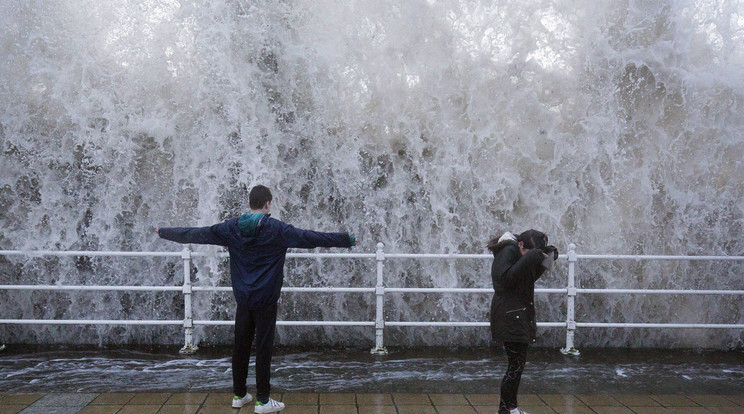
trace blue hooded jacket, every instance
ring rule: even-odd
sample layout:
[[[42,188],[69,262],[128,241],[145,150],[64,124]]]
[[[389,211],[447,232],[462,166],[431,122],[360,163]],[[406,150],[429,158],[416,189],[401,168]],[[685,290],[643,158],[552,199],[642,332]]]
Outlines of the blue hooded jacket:
[[[207,227],[188,227],[160,228],[158,232],[162,238],[180,243],[207,244],[224,246],[228,248],[233,292],[237,303],[253,310],[258,310],[274,304],[278,301],[283,281],[283,272],[287,248],[344,247],[350,247],[354,244],[352,238],[346,233],[325,233],[299,229],[263,214],[246,213],[237,218]]]

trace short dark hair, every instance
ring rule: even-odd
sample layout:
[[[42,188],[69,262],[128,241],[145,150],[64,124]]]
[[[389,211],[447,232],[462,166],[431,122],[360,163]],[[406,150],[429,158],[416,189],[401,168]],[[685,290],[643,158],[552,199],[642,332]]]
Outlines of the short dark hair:
[[[262,185],[255,185],[251,190],[249,194],[249,207],[254,210],[259,210],[263,208],[267,203],[272,201],[272,195],[269,189]]]
[[[528,230],[516,236],[518,242],[523,242],[523,247],[526,249],[536,249],[534,248],[542,249],[546,247],[548,242],[548,239],[546,234],[536,230]]]

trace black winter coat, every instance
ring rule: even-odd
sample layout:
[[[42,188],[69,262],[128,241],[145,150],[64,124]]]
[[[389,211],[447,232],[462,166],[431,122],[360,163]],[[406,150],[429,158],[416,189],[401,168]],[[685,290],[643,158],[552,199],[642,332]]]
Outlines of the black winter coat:
[[[498,244],[494,251],[494,260],[492,265],[491,274],[495,293],[491,303],[490,320],[492,339],[495,343],[506,342],[534,343],[536,339],[536,317],[534,303],[534,284],[542,275],[546,269],[541,264],[545,256],[540,249],[533,249],[522,255],[516,241],[510,240],[504,240]]]

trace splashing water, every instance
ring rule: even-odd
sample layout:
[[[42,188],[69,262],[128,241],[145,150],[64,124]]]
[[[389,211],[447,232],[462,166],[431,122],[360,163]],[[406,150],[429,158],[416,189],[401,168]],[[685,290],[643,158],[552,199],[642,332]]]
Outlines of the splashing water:
[[[441,393],[443,388],[452,393],[492,393],[500,387],[501,372],[506,365],[506,359],[502,352],[491,353],[488,349],[446,349],[428,347],[424,348],[391,349],[389,356],[375,358],[366,350],[325,350],[308,352],[289,349],[278,349],[272,360],[272,392],[278,392]],[[175,356],[175,349],[135,350],[117,346],[115,350],[88,349],[62,350],[57,346],[51,349],[22,350],[0,358],[0,392],[172,392],[176,391],[203,392],[227,391],[231,388],[229,348],[201,349],[198,356],[186,358]],[[529,368],[520,385],[524,393],[561,394],[595,394],[600,393],[647,394],[738,394],[744,373],[741,352],[670,350],[588,350],[579,358],[567,358],[552,349],[532,348],[529,352]]]
[[[744,3],[740,1],[388,1],[124,1],[6,2],[0,5],[0,249],[177,250],[181,247],[156,239],[153,228],[171,225],[208,225],[244,212],[250,187],[261,182],[274,190],[274,215],[297,226],[328,231],[349,231],[363,240],[357,250],[370,251],[381,240],[388,251],[483,253],[488,239],[506,230],[543,229],[563,252],[570,241],[589,253],[742,255],[744,216],[744,119],[741,108],[744,91]],[[0,292],[0,313],[6,318],[182,318],[183,304],[178,294]],[[118,284],[180,284],[179,263],[168,259],[0,258],[1,283]],[[576,279],[582,287],[743,289],[742,264],[582,262]],[[579,297],[577,320],[743,323],[744,314],[734,297]],[[0,326],[4,341],[43,343],[179,343],[181,329],[165,327],[104,327]],[[653,331],[582,329],[576,333],[579,346],[742,347],[744,334],[731,330]],[[385,306],[387,320],[486,320],[488,295],[390,295]],[[489,287],[489,262],[397,262],[386,265],[386,279],[393,286]],[[280,318],[373,320],[374,298],[364,295],[283,295]],[[288,262],[285,285],[373,286],[374,266],[367,262],[296,260]],[[390,329],[385,342],[401,345],[467,345],[488,343],[486,329]],[[369,346],[373,331],[353,328],[281,328],[278,337],[285,344],[326,343]],[[196,318],[231,319],[234,310],[230,294],[195,295]],[[225,262],[215,256],[195,262],[196,285],[226,285],[229,281]],[[540,321],[564,320],[565,306],[559,297],[542,295],[537,302]],[[199,328],[202,343],[230,343],[230,328]],[[543,287],[565,286],[565,266],[542,279]],[[561,330],[543,330],[540,342],[550,346],[562,345]]]

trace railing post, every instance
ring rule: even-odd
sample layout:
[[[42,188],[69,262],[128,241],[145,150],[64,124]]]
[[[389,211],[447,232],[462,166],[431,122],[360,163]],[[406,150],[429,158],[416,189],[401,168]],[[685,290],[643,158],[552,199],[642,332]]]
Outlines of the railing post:
[[[184,281],[183,282],[184,306],[184,327],[185,345],[179,352],[182,354],[194,354],[198,349],[193,343],[193,328],[192,291],[192,287],[190,275],[191,261],[191,251],[188,244],[182,251]]]
[[[384,346],[383,335],[385,321],[384,320],[384,297],[385,291],[384,284],[383,271],[385,258],[384,249],[384,244],[380,242],[376,246],[377,281],[376,286],[376,312],[375,327],[376,331],[375,346],[371,351],[372,354],[377,355],[386,355],[388,352]]]
[[[575,299],[576,295],[575,278],[575,267],[577,260],[576,247],[574,243],[569,244],[568,259],[567,301],[566,318],[566,346],[560,350],[564,355],[577,356],[581,353],[575,348],[574,339],[576,326],[575,321]]]

